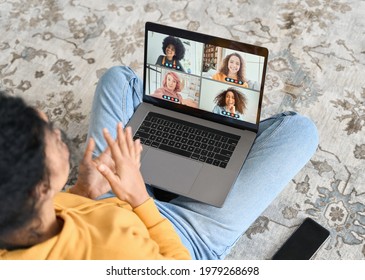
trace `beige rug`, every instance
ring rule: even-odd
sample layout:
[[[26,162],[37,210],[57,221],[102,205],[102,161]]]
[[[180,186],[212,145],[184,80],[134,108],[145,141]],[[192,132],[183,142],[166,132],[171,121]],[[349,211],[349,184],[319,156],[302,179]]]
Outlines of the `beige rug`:
[[[142,76],[144,22],[151,21],[264,46],[270,51],[265,90],[264,107],[262,118],[284,110],[294,110],[311,117],[317,125],[320,133],[320,144],[317,152],[307,165],[240,239],[227,259],[269,259],[277,249],[306,217],[312,217],[331,231],[331,238],[318,253],[315,259],[365,259],[365,81],[365,0],[300,0],[290,1],[278,0],[188,1],[108,0],[101,1],[79,0],[15,0],[9,1],[1,0],[0,5],[0,87],[15,95],[19,95],[46,112],[50,119],[58,123],[68,134],[72,140],[72,148],[75,155],[70,184],[75,180],[77,163],[82,152],[87,130],[92,99],[98,78],[110,66],[122,64],[130,66]]]

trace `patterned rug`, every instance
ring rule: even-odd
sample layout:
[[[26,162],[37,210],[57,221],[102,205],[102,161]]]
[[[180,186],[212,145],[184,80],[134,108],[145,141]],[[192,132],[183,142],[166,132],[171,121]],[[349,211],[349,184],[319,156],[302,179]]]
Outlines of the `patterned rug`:
[[[92,100],[97,80],[108,67],[121,64],[131,66],[138,74],[142,75],[144,27],[146,20],[264,46],[270,50],[262,118],[286,110],[295,110],[313,119],[319,129],[320,143],[317,152],[306,166],[239,240],[227,259],[269,259],[280,246],[306,217],[311,217],[330,230],[331,235],[329,240],[316,255],[314,259],[365,259],[365,81],[365,0],[275,0],[271,1],[259,0],[205,1],[191,0],[160,1],[154,0],[126,1],[108,0],[101,1],[71,0],[66,1],[54,0],[2,0],[0,4],[0,88],[23,97],[29,102],[46,112],[49,118],[63,128],[71,139],[74,157],[69,185],[75,181],[78,160],[83,151]]]

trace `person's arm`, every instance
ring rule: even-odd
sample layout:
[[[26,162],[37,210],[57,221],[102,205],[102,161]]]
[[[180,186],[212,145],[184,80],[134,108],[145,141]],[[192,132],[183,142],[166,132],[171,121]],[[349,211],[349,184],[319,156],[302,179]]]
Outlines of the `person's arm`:
[[[163,89],[161,88],[157,89],[156,90],[156,91],[149,96],[152,96],[153,97],[162,99],[162,97],[164,93]]]
[[[179,237],[175,231],[171,223],[160,214],[152,199],[148,195],[140,169],[140,158],[142,147],[139,140],[133,141],[132,133],[130,127],[126,127],[126,131],[124,134],[121,124],[118,124],[117,133],[117,140],[113,139],[106,129],[104,132],[104,136],[108,145],[110,148],[112,157],[115,163],[115,173],[109,167],[104,164],[99,165],[98,169],[109,182],[115,194],[120,200],[128,202],[140,219],[145,225],[150,235],[151,239],[155,241],[159,246],[159,251],[154,253],[156,258],[160,258],[164,257],[171,258],[190,258],[188,251],[183,245]]]
[[[158,65],[162,66],[162,60],[164,56],[162,55],[160,55],[157,60],[155,64]]]
[[[218,105],[214,105],[216,106],[214,107],[212,112],[217,114],[221,114],[221,107],[218,106]]]
[[[174,228],[170,222],[160,214],[152,198],[150,198],[144,203],[138,207],[133,210],[138,216],[145,225],[148,230],[150,237],[158,244],[159,248],[159,252],[147,252],[148,254],[152,254],[152,256],[147,256],[158,259],[164,258],[184,260],[182,259],[192,259],[189,252],[182,243]]]
[[[95,148],[95,141],[91,138],[90,138],[83,157],[79,164],[79,169],[77,181],[75,185],[66,191],[70,193],[75,194],[89,198],[94,199],[107,192],[112,189],[109,183],[104,177],[97,169],[97,165],[102,163],[108,166],[113,170],[115,169],[114,162],[112,159],[110,149],[108,148],[96,158],[92,158],[92,154]]]

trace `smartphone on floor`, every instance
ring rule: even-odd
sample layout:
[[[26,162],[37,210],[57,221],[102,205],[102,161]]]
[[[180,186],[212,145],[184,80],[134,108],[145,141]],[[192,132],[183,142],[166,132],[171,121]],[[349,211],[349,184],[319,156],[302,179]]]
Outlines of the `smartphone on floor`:
[[[309,260],[318,250],[322,245],[328,238],[330,236],[330,232],[311,218],[306,218],[303,222],[280,248],[271,259],[276,260]]]

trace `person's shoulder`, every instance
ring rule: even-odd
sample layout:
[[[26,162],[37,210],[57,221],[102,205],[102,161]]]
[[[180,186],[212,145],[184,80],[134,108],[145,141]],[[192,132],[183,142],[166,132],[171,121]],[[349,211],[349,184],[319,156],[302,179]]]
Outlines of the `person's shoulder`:
[[[151,96],[159,98],[162,98],[162,96],[164,93],[164,92],[163,88],[158,88],[160,89],[156,89],[154,93],[151,94]]]
[[[217,71],[212,77],[214,80],[218,80],[221,81],[225,79],[225,75],[222,73]]]
[[[213,113],[220,113],[221,109],[222,109],[219,105],[215,105],[213,109]]]
[[[163,59],[164,55],[160,55],[157,60],[156,63],[157,64],[161,64]]]

